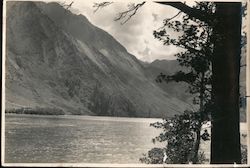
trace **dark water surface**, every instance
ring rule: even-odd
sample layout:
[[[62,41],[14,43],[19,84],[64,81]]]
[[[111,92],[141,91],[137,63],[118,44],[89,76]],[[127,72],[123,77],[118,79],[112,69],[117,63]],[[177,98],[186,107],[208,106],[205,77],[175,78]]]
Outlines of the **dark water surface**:
[[[140,163],[139,158],[150,149],[156,146],[151,141],[153,137],[157,136],[161,131],[149,126],[149,124],[161,119],[127,118],[111,117],[77,116],[55,116],[23,115],[7,114],[5,120],[5,162],[12,163],[57,163],[61,162],[68,163]]]

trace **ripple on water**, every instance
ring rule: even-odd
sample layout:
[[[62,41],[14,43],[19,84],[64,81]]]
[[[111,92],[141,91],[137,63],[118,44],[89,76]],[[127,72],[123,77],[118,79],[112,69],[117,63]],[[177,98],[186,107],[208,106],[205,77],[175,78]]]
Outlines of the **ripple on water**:
[[[155,119],[119,118],[105,117],[51,116],[47,117],[41,116],[12,115],[10,116],[6,115],[6,161],[12,163],[17,162],[41,162],[47,163],[66,162],[71,163],[75,162],[80,163],[84,162],[89,163],[140,163],[139,158],[150,149],[154,146],[151,139],[159,134],[161,130],[157,130],[149,126],[150,123],[155,121]]]

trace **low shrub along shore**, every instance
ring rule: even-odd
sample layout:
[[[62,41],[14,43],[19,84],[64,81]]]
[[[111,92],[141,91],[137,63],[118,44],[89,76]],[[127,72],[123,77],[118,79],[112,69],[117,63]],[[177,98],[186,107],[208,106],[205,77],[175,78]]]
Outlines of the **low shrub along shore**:
[[[5,112],[6,113],[23,114],[27,114],[44,115],[64,115],[65,113],[62,109],[54,108],[46,108],[48,107],[44,108],[40,107],[32,108],[22,107],[24,108],[20,108],[6,109]]]

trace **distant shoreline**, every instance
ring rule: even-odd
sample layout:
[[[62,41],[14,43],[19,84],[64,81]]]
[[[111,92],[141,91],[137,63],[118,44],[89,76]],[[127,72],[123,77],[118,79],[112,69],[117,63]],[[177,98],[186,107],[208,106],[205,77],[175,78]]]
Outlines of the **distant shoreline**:
[[[17,114],[23,114],[40,115],[65,115],[65,113],[62,109],[54,108],[49,108],[39,107],[33,108],[27,107],[23,107],[21,108],[5,109],[5,113],[8,114],[6,113]]]
[[[5,112],[6,117],[26,117],[38,117],[47,118],[54,117],[70,119],[90,120],[97,121],[106,121],[123,122],[136,122],[151,123],[158,122],[162,120],[161,118],[143,118],[123,117],[105,116],[99,116],[81,115],[74,115],[70,114],[60,115],[42,115],[24,114],[6,113]]]
[[[40,116],[47,115],[52,115],[50,116],[56,115],[54,116],[59,115],[67,115],[65,114],[49,114],[35,113],[23,113],[9,112],[5,112],[5,114],[11,114],[24,115],[42,115]]]
[[[5,109],[5,114],[12,115],[10,114],[23,115],[42,116],[76,116],[93,117],[103,117],[120,118],[132,118],[149,119],[160,120],[164,118],[156,118],[140,117],[133,117],[117,116],[102,116],[94,115],[78,114],[68,114],[66,113],[62,110],[60,110],[60,112],[53,113],[56,111],[45,111],[47,112],[35,111],[33,108],[32,111],[27,111],[19,109],[12,110],[8,109]],[[240,124],[241,125],[245,125],[248,123],[245,121],[241,121]],[[247,126],[243,126],[245,127]]]
[[[21,108],[5,109],[5,114],[14,114],[23,115],[21,114],[28,115],[38,115],[45,116],[43,115],[60,116],[69,116],[67,115],[74,116],[87,116],[104,117],[121,118],[137,118],[154,119],[162,119],[165,117],[158,117],[160,118],[152,117],[137,117],[119,116],[101,115],[93,115],[78,113],[67,113],[63,110],[56,108],[40,108],[36,107],[36,108],[27,107],[23,107]]]

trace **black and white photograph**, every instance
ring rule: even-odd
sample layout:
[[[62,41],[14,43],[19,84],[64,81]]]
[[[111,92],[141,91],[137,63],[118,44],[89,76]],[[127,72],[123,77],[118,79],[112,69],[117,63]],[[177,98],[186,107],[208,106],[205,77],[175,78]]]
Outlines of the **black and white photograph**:
[[[249,48],[249,0],[235,1],[174,1],[164,0],[154,1],[132,0],[32,0],[22,1],[5,0],[3,4],[3,37],[2,72],[1,166],[15,166],[86,167],[178,167],[209,166],[248,167],[250,163],[249,144],[250,63]]]

